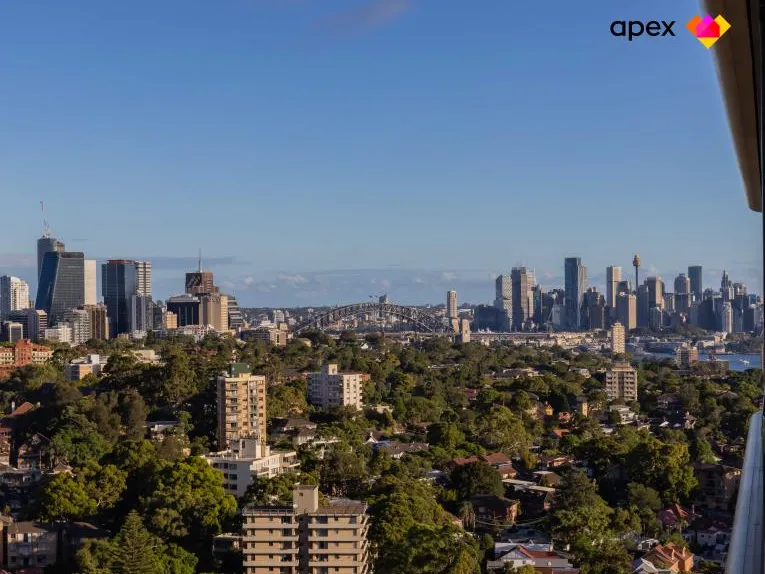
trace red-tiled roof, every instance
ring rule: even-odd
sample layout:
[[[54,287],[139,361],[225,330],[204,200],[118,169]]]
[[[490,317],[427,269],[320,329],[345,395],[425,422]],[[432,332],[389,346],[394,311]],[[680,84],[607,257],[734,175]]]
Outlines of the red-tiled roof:
[[[510,458],[503,453],[493,453],[486,455],[482,456],[483,460],[489,464],[499,464],[506,463],[510,462]]]
[[[34,409],[35,409],[35,405],[29,402],[24,402],[7,416],[14,417],[19,416],[24,414]]]

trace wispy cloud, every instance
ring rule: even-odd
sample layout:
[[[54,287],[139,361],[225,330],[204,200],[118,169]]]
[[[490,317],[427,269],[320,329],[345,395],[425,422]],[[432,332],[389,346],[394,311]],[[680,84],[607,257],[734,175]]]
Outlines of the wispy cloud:
[[[361,5],[336,13],[317,22],[316,25],[322,30],[333,35],[347,35],[358,34],[386,23],[407,12],[412,7],[412,0],[368,0]]]

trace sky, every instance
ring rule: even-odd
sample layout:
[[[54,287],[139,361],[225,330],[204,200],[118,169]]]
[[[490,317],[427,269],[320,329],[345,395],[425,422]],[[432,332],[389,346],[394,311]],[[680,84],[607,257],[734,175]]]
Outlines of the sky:
[[[287,306],[349,303],[387,292],[392,302],[442,303],[447,289],[457,289],[460,301],[487,302],[494,298],[492,278],[518,264],[532,267],[544,287],[562,286],[564,257],[581,256],[594,285],[603,285],[606,265],[630,267],[633,253],[640,252],[645,274],[660,274],[668,284],[691,264],[705,265],[704,284],[717,286],[723,269],[760,292],[761,252],[759,217],[747,208],[711,54],[683,26],[699,9],[695,0],[610,0],[530,2],[439,0],[0,0],[0,272],[21,276],[35,288],[35,242],[43,228],[40,200],[53,232],[71,249],[97,259],[128,257],[153,261],[155,299],[183,291],[183,271],[196,269],[198,248],[219,285],[247,306]],[[608,31],[613,20],[677,20],[676,37],[615,38]]]

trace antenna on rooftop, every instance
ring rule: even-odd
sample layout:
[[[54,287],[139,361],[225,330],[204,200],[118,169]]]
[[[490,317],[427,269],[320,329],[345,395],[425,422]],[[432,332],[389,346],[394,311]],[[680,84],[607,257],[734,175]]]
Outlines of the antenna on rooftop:
[[[41,199],[40,203],[41,211],[43,215],[43,222],[44,226],[43,237],[50,237],[50,230],[49,225],[47,219],[45,219],[44,214],[44,203]]]
[[[198,270],[201,274],[202,270],[202,252],[201,248],[199,248],[198,253]]]

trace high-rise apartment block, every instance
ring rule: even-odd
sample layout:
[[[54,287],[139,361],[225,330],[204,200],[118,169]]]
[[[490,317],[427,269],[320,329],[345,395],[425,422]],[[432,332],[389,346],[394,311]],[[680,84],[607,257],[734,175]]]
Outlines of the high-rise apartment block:
[[[502,325],[496,326],[501,330],[510,330],[512,325],[512,277],[505,275],[499,275],[495,281],[495,294],[494,307],[502,312]]]
[[[612,325],[611,332],[611,351],[615,354],[624,354],[626,350],[625,343],[625,327],[618,321]]]
[[[684,344],[677,349],[676,360],[679,367],[682,368],[688,369],[696,365],[699,360],[699,355],[697,347]]]
[[[629,363],[616,363],[611,369],[606,372],[606,393],[609,400],[613,401],[617,400],[625,402],[629,402],[636,401],[638,397],[638,381],[637,370],[632,367]]]
[[[90,325],[91,329],[91,335],[92,339],[105,340],[109,339],[109,323],[107,309],[104,304],[96,304],[94,305],[86,305],[84,308],[89,314]]]
[[[635,294],[620,293],[617,298],[616,303],[617,319],[624,327],[628,331],[637,328],[637,299]]]
[[[152,298],[152,265],[150,262],[142,261],[135,261],[134,263],[136,271],[136,294],[144,296],[150,299]]]
[[[449,319],[454,319],[458,317],[457,294],[455,290],[451,290],[447,292],[447,301],[446,305],[447,317]]]
[[[664,290],[664,284],[660,277],[648,277],[645,284],[648,286],[648,305],[649,309],[656,307],[663,310],[664,300],[663,296]]]
[[[613,318],[616,317],[616,299],[618,291],[618,285],[621,280],[621,266],[610,266],[606,268],[606,305],[609,310],[609,316]]]
[[[575,330],[580,330],[581,327],[582,307],[583,296],[586,289],[587,281],[587,271],[580,258],[576,257],[570,257],[565,259],[564,272],[565,270],[565,301],[566,325],[568,329]]]
[[[722,302],[721,317],[721,331],[728,334],[733,332],[733,311],[732,304],[728,301]]]
[[[297,485],[293,490],[293,504],[280,506],[246,506],[244,510],[243,565],[245,574],[367,574],[371,572],[367,538],[368,528],[367,507],[365,503],[346,500],[331,501],[325,504],[320,503],[318,487],[310,485]]]
[[[311,405],[323,408],[339,407],[344,406],[353,407],[358,410],[362,410],[363,391],[362,384],[364,376],[360,373],[340,373],[336,364],[325,364],[320,372],[308,374],[308,401]]]
[[[48,252],[44,254],[35,307],[46,312],[49,325],[54,325],[61,320],[65,311],[80,307],[84,304],[85,291],[84,286],[84,254],[80,252]]]
[[[11,312],[6,319],[21,324],[23,327],[24,338],[34,341],[40,340],[47,326],[47,315],[44,311],[30,308]]]
[[[234,440],[245,438],[255,438],[265,445],[267,437],[266,418],[266,394],[267,386],[265,377],[252,374],[249,365],[241,363],[234,363],[229,366],[228,373],[217,377],[218,440],[221,449],[229,448]]]
[[[91,339],[92,330],[90,320],[90,312],[81,307],[77,309],[70,309],[65,312],[63,316],[63,322],[67,324],[71,329],[71,343],[75,345],[80,345],[85,343]]]
[[[26,282],[16,277],[5,275],[0,277],[0,320],[6,319],[11,311],[23,310],[29,308],[30,299],[29,298],[29,288]]]
[[[209,293],[199,297],[200,301],[201,323],[204,326],[208,326],[219,332],[227,331],[229,327],[228,314],[228,296],[218,293]]]

